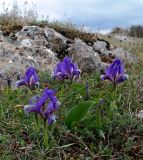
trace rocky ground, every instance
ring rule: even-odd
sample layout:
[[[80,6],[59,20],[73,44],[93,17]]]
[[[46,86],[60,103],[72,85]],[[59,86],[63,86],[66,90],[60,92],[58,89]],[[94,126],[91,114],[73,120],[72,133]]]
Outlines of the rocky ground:
[[[59,159],[76,160],[90,160],[94,159],[101,160],[117,159],[126,160],[143,159],[143,105],[143,43],[142,39],[138,39],[131,42],[118,40],[112,35],[98,35],[82,32],[74,31],[72,28],[63,30],[59,27],[50,27],[27,26],[14,30],[8,31],[0,28],[0,118],[0,159],[5,160],[17,160],[21,159],[34,160],[55,160]],[[25,115],[24,110],[24,106],[28,104],[31,98],[36,95],[42,95],[45,86],[56,91],[56,95],[60,103],[60,109],[56,112],[57,120],[53,125],[45,127],[45,123],[40,122],[39,129],[35,119],[35,114],[30,113],[29,116]],[[56,65],[65,55],[69,55],[78,65],[82,73],[78,82],[65,80],[64,83],[56,80],[51,79],[49,73],[40,71],[49,71],[52,73]],[[121,58],[125,65],[125,71],[128,75],[128,79],[122,83],[115,86],[108,81],[101,81],[100,76],[97,72],[101,72],[117,57]],[[13,90],[19,74],[23,74],[28,66],[32,66],[36,67],[40,81],[40,86],[31,91],[28,87],[21,87]],[[89,101],[95,102],[95,104],[83,119],[72,128],[68,130],[66,120],[69,112],[74,111],[78,118],[82,117],[84,110],[81,103],[85,102],[86,106]],[[44,135],[48,135],[48,147],[44,146]],[[75,107],[79,109],[80,105],[82,110],[73,110]],[[48,134],[42,132],[48,129]],[[9,85],[13,88],[7,87],[2,89]]]
[[[56,65],[60,59],[67,55],[71,56],[73,60],[77,63],[82,72],[102,71],[108,64],[112,62],[113,59],[117,57],[122,59],[125,64],[132,65],[136,60],[132,53],[122,48],[118,48],[110,44],[110,43],[103,39],[98,38],[94,38],[97,35],[93,35],[93,40],[91,44],[91,42],[86,42],[82,39],[76,37],[75,39],[71,39],[62,35],[63,35],[51,28],[47,27],[42,28],[37,26],[25,26],[20,30],[6,34],[5,31],[0,31],[0,89],[7,85],[15,86],[15,81],[18,75],[23,73],[24,70],[29,66],[34,66],[38,70],[48,70],[52,73]]]

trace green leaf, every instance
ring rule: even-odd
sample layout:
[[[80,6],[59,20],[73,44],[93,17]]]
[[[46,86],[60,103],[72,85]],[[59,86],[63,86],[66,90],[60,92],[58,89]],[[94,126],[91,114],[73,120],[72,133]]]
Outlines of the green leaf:
[[[118,107],[116,103],[116,100],[113,100],[110,105],[110,108],[113,112],[117,112],[118,111]]]
[[[95,101],[84,101],[74,106],[68,113],[65,120],[66,122],[67,127],[70,128],[74,126],[75,124],[76,126],[76,123],[84,119],[86,116],[89,110],[95,103]]]
[[[82,95],[83,97],[85,94],[85,86],[82,84],[76,83],[72,85],[72,89],[75,91],[77,92],[75,93],[78,93]]]
[[[98,132],[99,132],[99,136],[103,138],[104,139],[105,139],[105,135],[103,131],[104,130],[99,129]]]
[[[7,135],[4,135],[0,134],[0,143],[2,143],[2,144],[7,142],[8,140],[6,136]]]

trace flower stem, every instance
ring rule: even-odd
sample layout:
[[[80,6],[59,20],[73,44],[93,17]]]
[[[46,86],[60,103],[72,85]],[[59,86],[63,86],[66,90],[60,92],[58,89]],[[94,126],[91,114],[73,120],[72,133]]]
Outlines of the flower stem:
[[[48,148],[48,129],[47,124],[45,119],[42,121],[44,122],[43,131],[43,138],[44,136],[43,144],[45,148]]]
[[[116,101],[117,103],[117,87],[116,85],[117,84],[113,85],[111,96],[111,101],[109,109],[110,118],[111,116],[113,119],[113,114],[114,116],[115,112],[118,112],[118,107]]]
[[[85,88],[85,100],[86,102],[89,98],[89,86],[88,81],[86,81]]]
[[[115,83],[113,86],[112,94],[113,92],[113,97],[111,98],[115,99],[116,98],[117,86]]]
[[[38,116],[39,115],[35,114],[35,127],[37,132],[39,132],[40,127],[39,118],[38,120]]]

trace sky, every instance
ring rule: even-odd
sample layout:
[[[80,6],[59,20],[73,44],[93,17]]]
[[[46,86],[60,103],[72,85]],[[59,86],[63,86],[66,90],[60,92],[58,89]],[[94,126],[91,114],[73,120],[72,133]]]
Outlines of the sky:
[[[78,26],[86,26],[84,27],[90,30],[93,31],[101,30],[106,32],[107,31],[115,27],[129,27],[130,25],[137,24],[143,24],[143,0],[37,0],[31,1],[33,0],[28,0],[28,5],[30,6],[33,1],[35,3],[40,18],[44,15],[45,19],[48,15],[50,21],[51,20],[69,21]],[[17,3],[23,11],[24,8],[24,4],[25,0],[17,0]],[[10,8],[11,7],[14,0],[5,0],[6,5]],[[0,0],[0,13],[2,10],[2,5],[3,0]]]

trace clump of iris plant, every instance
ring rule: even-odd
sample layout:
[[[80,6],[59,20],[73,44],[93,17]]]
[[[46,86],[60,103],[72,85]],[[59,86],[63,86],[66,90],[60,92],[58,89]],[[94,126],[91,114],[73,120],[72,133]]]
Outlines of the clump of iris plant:
[[[128,79],[128,75],[124,73],[124,65],[120,59],[115,59],[109,67],[105,70],[105,74],[100,76],[101,80],[109,80],[112,84],[116,86],[118,84]]]
[[[105,71],[105,74],[100,76],[101,80],[109,80],[113,85],[113,87],[110,94],[110,103],[107,114],[110,118],[114,118],[112,117],[116,114],[114,113],[119,113],[119,107],[116,102],[119,97],[117,93],[118,93],[117,90],[117,85],[122,82],[128,79],[128,75],[126,74],[125,74],[124,70],[124,66],[123,62],[119,59],[115,59],[111,64]]]
[[[57,117],[55,114],[55,110],[56,112],[59,108],[59,103],[54,90],[51,90],[47,88],[45,88],[41,96],[35,96],[30,99],[29,104],[24,106],[24,111],[26,115],[33,112],[35,113],[35,118],[38,128],[39,126],[38,121],[39,123],[39,118],[43,120],[43,134],[44,138],[43,143],[45,147],[48,147],[48,131],[47,124],[50,125],[54,123],[56,121]],[[39,128],[38,129],[39,131]]]
[[[30,88],[30,89],[35,86],[38,85],[39,85],[39,80],[38,76],[36,72],[36,69],[33,67],[29,67],[28,69],[27,67],[26,73],[25,71],[24,77],[18,76],[18,81],[16,83],[16,87],[20,87],[20,86],[24,85]]]
[[[61,80],[59,81],[64,81],[66,79],[73,80],[74,78],[77,79],[79,78],[80,72],[81,72],[76,63],[73,63],[71,59],[68,57],[66,57],[62,60],[64,61],[59,62],[56,67],[54,71],[54,73],[53,78],[56,79]]]
[[[26,115],[27,115],[32,112],[33,112],[38,115],[39,115],[45,122],[46,120],[49,125],[56,121],[56,117],[54,113],[54,112],[59,109],[59,106],[57,97],[55,96],[55,92],[54,90],[50,90],[47,88],[46,87],[41,96],[35,96],[30,99],[29,104],[24,106],[24,111]]]

